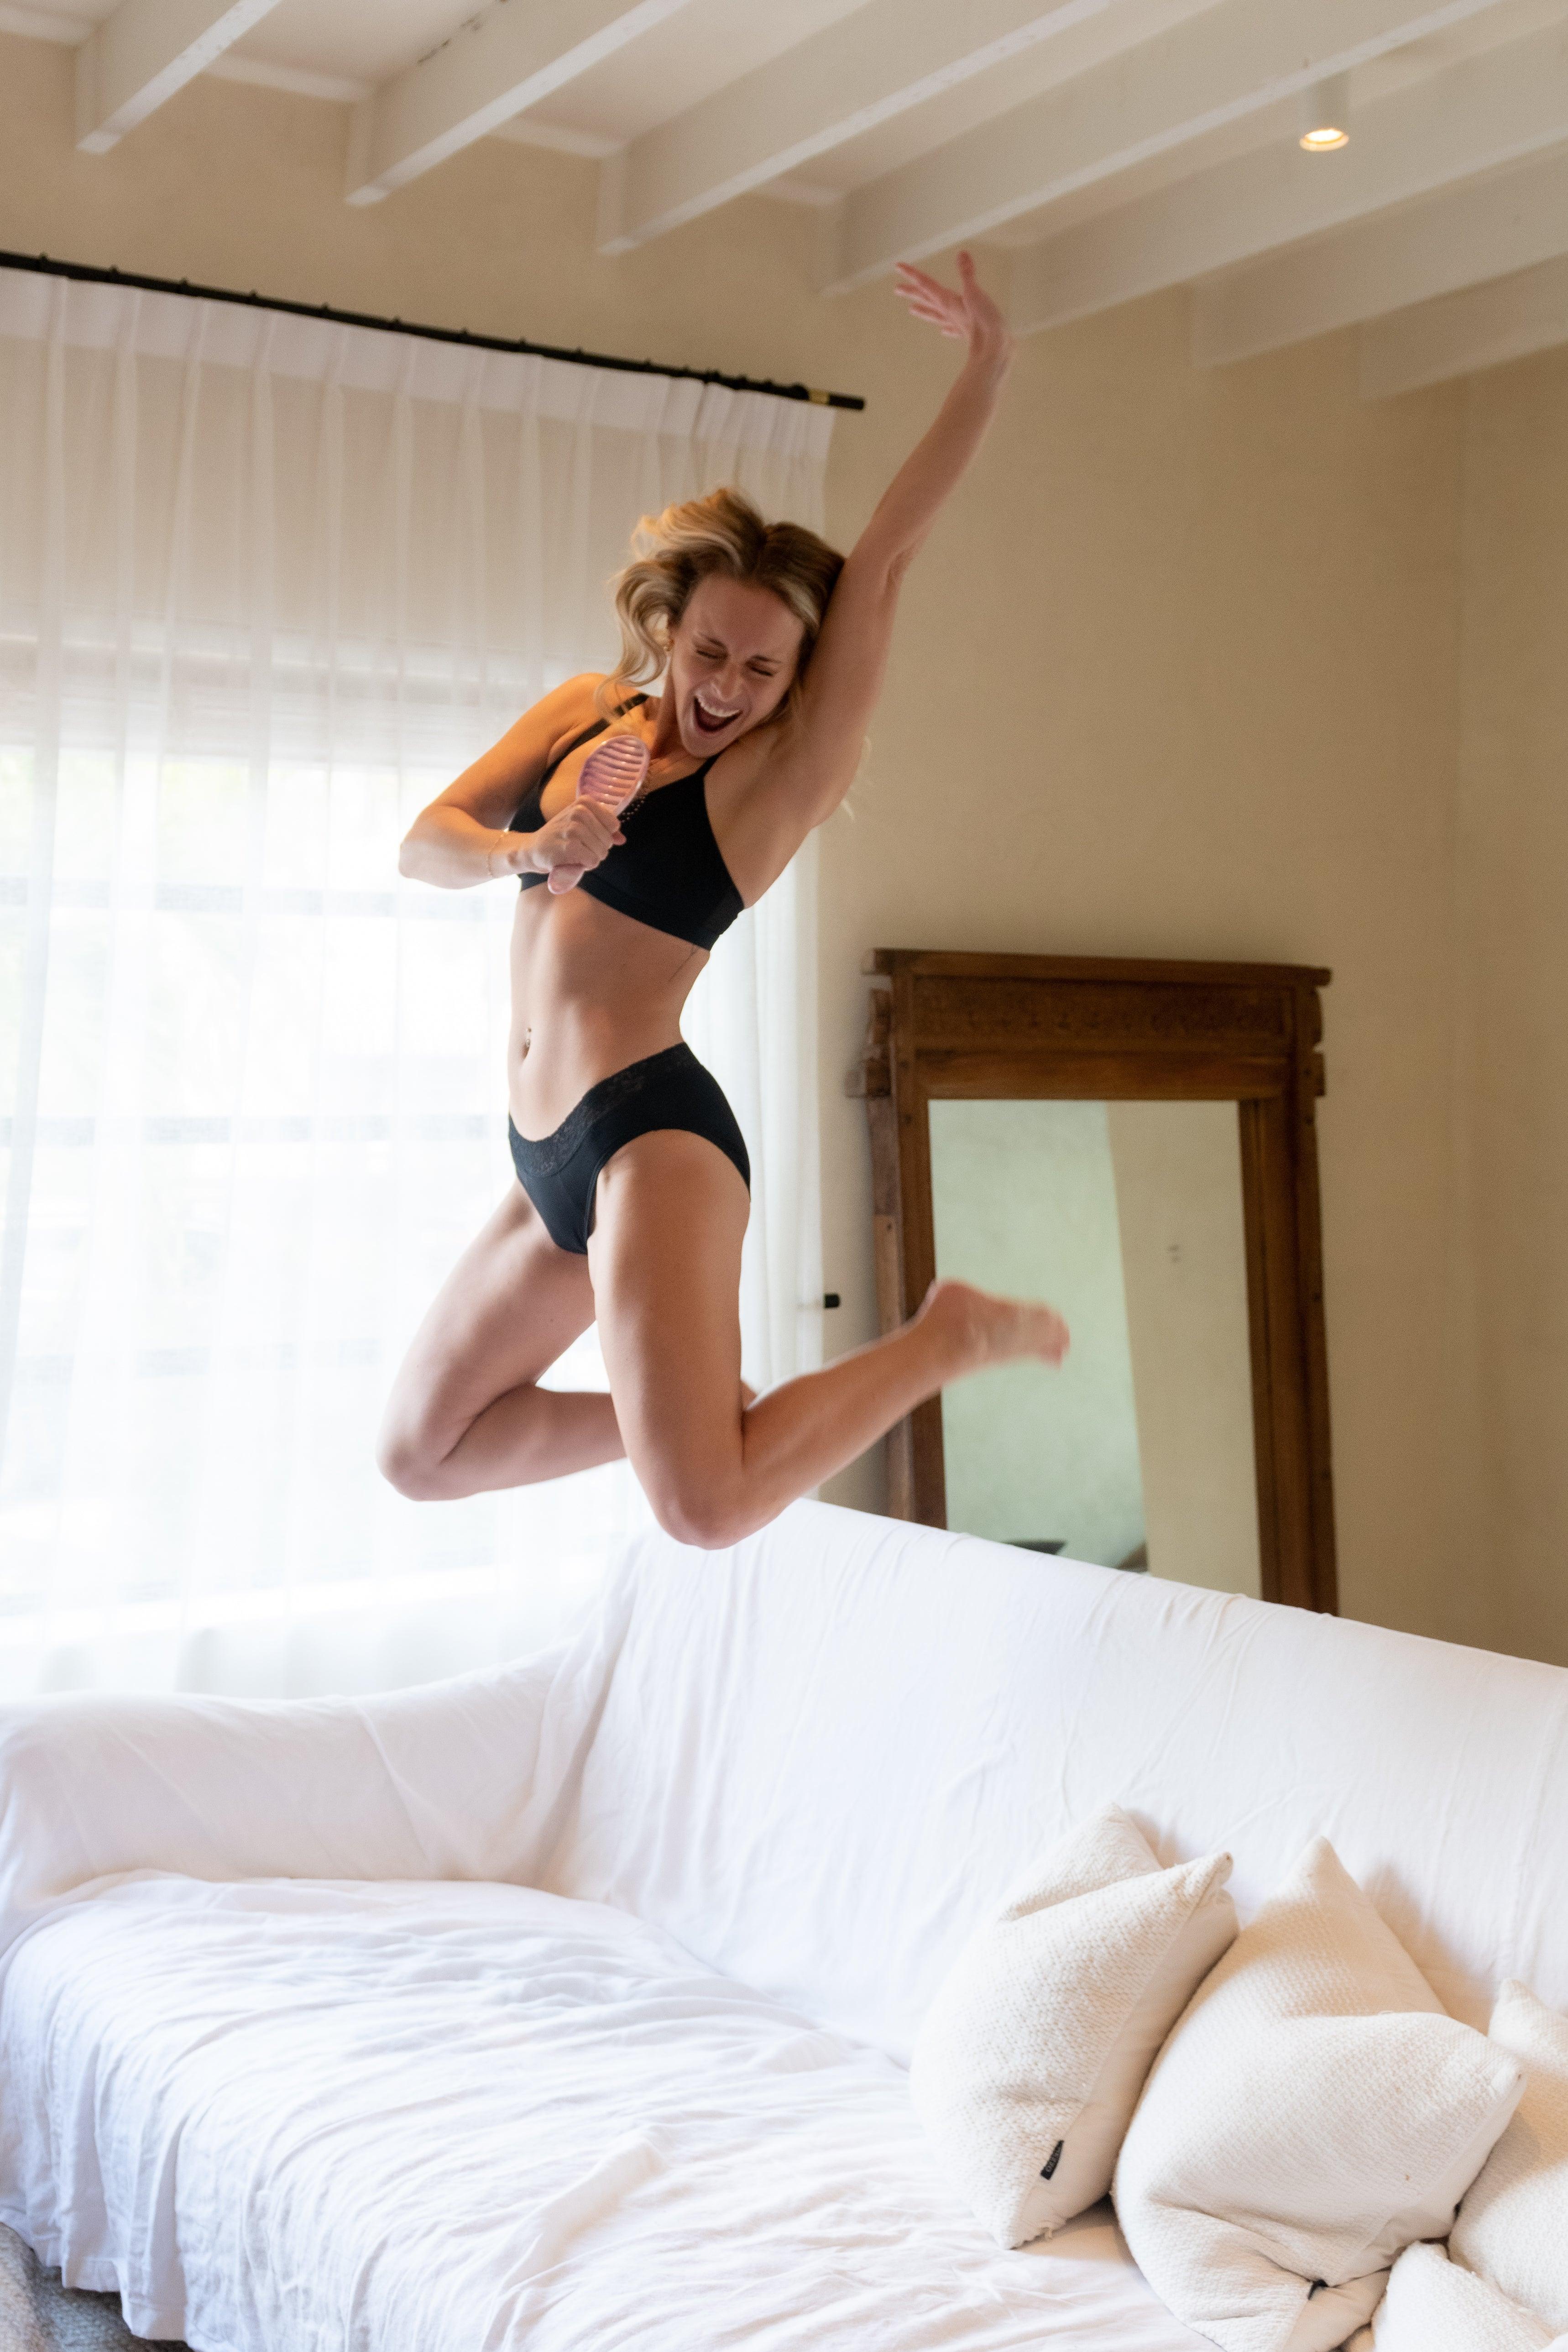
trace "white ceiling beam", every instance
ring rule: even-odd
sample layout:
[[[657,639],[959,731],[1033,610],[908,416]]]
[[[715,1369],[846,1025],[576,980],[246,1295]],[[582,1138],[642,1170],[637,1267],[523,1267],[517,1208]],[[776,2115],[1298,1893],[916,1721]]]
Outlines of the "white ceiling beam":
[[[1364,399],[1383,398],[1464,375],[1568,342],[1568,253],[1512,275],[1404,310],[1363,325],[1361,335],[1361,390]]]
[[[0,0],[0,32],[75,47],[94,30],[92,20],[43,9],[12,4],[12,0]]]
[[[881,275],[899,258],[917,258],[988,232],[1004,223],[1290,96],[1320,79],[1481,13],[1493,0],[1216,0],[1216,5],[1116,58],[958,136],[941,148],[857,190],[846,201],[833,290],[843,290]]]
[[[629,145],[610,201],[602,251],[625,252],[800,167],[832,149],[1105,10],[1110,0],[869,0],[826,30],[650,130]]]
[[[1249,260],[1278,247],[1330,232],[1466,177],[1506,164],[1568,138],[1568,32],[1559,26],[1479,55],[1355,112],[1349,146],[1334,153],[1306,155],[1288,131],[1276,146],[1215,165],[1155,194],[1136,200],[1013,256],[1012,320],[1016,332],[1034,332]]]
[[[277,0],[120,0],[120,5],[79,47],[76,53],[76,144],[83,152],[101,154],[206,68],[268,13]]]
[[[231,51],[206,68],[213,78],[245,85],[270,89],[341,105],[352,105],[366,96],[371,86],[362,79],[320,72]]]
[[[377,201],[551,95],[688,5],[683,0],[514,0],[510,5],[494,0],[427,57],[380,86],[353,110],[346,195],[356,205]]]
[[[1484,181],[1464,184],[1199,290],[1194,304],[1193,357],[1200,366],[1230,363],[1498,278],[1568,252],[1568,149]]]

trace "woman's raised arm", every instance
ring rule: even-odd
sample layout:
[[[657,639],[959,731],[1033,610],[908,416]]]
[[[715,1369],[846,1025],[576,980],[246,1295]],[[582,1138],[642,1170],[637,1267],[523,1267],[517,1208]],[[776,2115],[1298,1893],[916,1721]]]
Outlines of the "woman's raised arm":
[[[959,254],[960,288],[952,290],[912,265],[900,264],[898,288],[912,314],[968,344],[964,362],[932,424],[896,474],[844,564],[805,677],[799,722],[770,765],[794,800],[799,795],[812,825],[821,822],[840,803],[859,763],[864,730],[880,691],[900,586],[942,507],[966,471],[992,420],[1014,352],[1013,340],[998,308],[979,284],[970,254]]]

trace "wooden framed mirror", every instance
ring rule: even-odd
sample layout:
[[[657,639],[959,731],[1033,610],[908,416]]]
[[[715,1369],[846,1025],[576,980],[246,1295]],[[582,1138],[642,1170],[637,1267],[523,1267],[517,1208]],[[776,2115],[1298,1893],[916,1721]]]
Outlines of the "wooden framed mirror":
[[[1075,1330],[1062,1373],[1028,1364],[981,1373],[921,1407],[889,1435],[889,1508],[893,1515],[1328,1612],[1337,1604],[1314,1107],[1324,1087],[1319,968],[875,950],[865,964],[876,980],[866,1051],[850,1089],[866,1097],[872,1149],[879,1311],[884,1332],[907,1319],[938,1272],[1053,1300]]]

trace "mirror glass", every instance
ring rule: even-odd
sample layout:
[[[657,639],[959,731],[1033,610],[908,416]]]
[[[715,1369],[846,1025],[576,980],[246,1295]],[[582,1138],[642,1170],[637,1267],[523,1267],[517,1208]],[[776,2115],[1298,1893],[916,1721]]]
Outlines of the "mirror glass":
[[[1002,1367],[948,1388],[942,1400],[948,1527],[1210,1588],[1258,1594],[1259,1559],[1238,1115],[1234,1102],[944,1099],[929,1106],[936,1270],[996,1291],[1048,1299],[1069,1323],[1072,1349],[1059,1372],[1037,1364]]]

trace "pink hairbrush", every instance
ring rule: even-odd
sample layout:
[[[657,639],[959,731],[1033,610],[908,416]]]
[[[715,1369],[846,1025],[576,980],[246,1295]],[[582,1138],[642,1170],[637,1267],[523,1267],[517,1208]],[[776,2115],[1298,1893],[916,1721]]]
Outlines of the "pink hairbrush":
[[[648,745],[640,737],[628,733],[609,738],[595,749],[584,762],[578,777],[575,798],[588,800],[611,817],[617,817],[640,790],[651,761]],[[547,877],[549,890],[558,896],[576,887],[585,870],[584,866],[563,865],[552,869]]]

